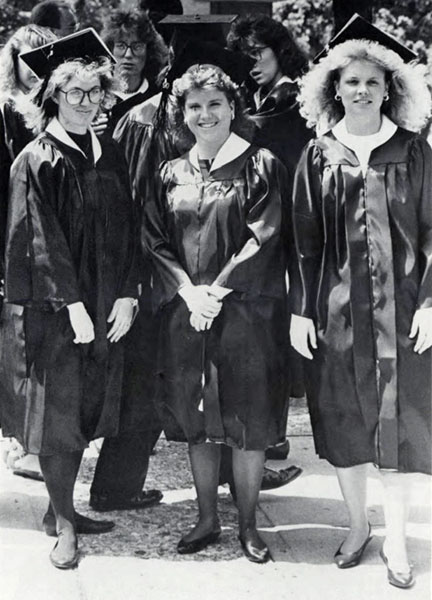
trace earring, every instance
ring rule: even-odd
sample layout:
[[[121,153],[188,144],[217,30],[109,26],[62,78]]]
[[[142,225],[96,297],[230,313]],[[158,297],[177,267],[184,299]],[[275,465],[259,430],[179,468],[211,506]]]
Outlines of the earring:
[[[383,98],[383,101],[386,102],[389,100],[389,95],[387,91]]]
[[[335,100],[339,102],[340,100],[341,102],[341,97],[337,92],[334,97]]]

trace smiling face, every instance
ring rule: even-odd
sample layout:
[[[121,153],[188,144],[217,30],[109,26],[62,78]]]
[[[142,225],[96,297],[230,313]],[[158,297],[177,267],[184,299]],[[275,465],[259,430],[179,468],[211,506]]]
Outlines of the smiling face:
[[[364,115],[377,115],[380,113],[384,95],[388,92],[388,87],[385,80],[385,73],[383,69],[371,62],[364,60],[353,60],[349,65],[341,70],[339,81],[335,83],[336,92],[340,95],[342,103],[344,107],[346,116],[355,118]]]
[[[206,144],[210,143],[216,147],[220,147],[226,140],[230,133],[231,122],[234,115],[234,104],[229,102],[225,93],[215,88],[191,90],[186,97],[184,111],[184,121],[194,136],[198,143],[202,142]]]
[[[91,102],[87,93],[83,98],[80,104],[74,105],[69,104],[66,98],[66,92],[75,89],[79,89],[84,91],[88,91],[101,86],[100,78],[96,75],[89,78],[82,79],[75,74],[58,92],[54,100],[58,105],[58,119],[64,128],[68,131],[80,134],[84,133],[89,127],[99,109],[100,104],[95,104]]]

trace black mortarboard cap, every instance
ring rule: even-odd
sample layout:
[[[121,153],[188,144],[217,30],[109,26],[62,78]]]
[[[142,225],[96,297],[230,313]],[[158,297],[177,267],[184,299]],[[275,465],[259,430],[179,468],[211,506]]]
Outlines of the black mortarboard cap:
[[[93,60],[103,57],[108,58],[115,63],[115,59],[106,45],[93,28],[88,28],[64,37],[56,41],[44,45],[25,53],[20,54],[20,58],[30,67],[39,78],[43,79],[48,75],[58,66],[67,60],[78,58]]]
[[[162,32],[164,29],[169,30],[170,44],[175,50],[180,49],[189,41],[193,40],[196,42],[213,42],[218,44],[222,47],[226,45],[226,38],[229,30],[233,22],[237,19],[237,15],[168,15],[158,23]]]
[[[242,53],[230,51],[215,43],[209,42],[198,44],[194,41],[189,41],[176,56],[166,78],[167,83],[170,84],[176,79],[180,77],[192,66],[197,64],[201,65],[210,64],[220,67],[233,81],[239,85],[244,82],[253,66],[254,61]]]
[[[335,46],[349,40],[356,39],[365,39],[377,42],[389,49],[395,52],[406,62],[417,59],[417,55],[412,51],[393,37],[372,24],[357,13],[355,13],[336,35],[332,38],[324,49],[314,58],[313,62],[316,63],[322,58],[327,55],[328,51]]]

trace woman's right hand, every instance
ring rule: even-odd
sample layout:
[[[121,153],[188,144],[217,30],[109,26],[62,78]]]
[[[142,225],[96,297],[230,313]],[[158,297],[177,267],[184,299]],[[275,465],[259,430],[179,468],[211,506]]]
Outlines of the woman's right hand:
[[[91,342],[95,339],[94,326],[92,321],[86,310],[85,305],[81,302],[77,302],[67,306],[69,313],[69,319],[75,335],[74,343],[81,343],[85,344]]]
[[[296,351],[306,358],[313,359],[313,355],[310,348],[317,349],[317,340],[315,327],[312,319],[292,314],[291,316],[290,337],[292,346],[294,347]]]
[[[222,302],[213,295],[209,293],[210,286],[206,285],[185,285],[178,292],[185,302],[190,312],[196,315],[200,315],[206,319],[213,319],[219,315],[222,307]]]

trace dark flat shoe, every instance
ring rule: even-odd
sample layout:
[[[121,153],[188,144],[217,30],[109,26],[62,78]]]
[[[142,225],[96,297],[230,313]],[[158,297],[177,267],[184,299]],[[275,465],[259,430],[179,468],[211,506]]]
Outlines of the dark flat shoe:
[[[37,481],[44,482],[44,479],[41,473],[37,471],[27,469],[23,469],[17,468],[18,469],[13,469],[13,474],[18,476]]]
[[[77,534],[102,534],[110,531],[115,527],[115,523],[111,521],[105,520],[97,521],[76,512],[75,515],[75,525]],[[57,537],[56,524],[56,520],[54,515],[50,513],[46,513],[43,518],[42,524],[46,535],[53,537]]]
[[[364,552],[368,544],[371,540],[373,536],[371,534],[371,526],[369,523],[369,529],[367,537],[365,541],[358,550],[348,553],[342,553],[341,550],[344,541],[340,546],[334,556],[334,562],[338,568],[343,569],[349,568],[357,566],[360,562],[362,558]]]
[[[286,485],[290,483],[300,476],[303,470],[299,467],[293,465],[278,471],[265,467],[264,468],[263,476],[260,489],[263,490],[269,490],[278,488]]]
[[[130,497],[113,497],[97,494],[91,494],[89,504],[92,509],[99,512],[107,512],[117,510],[137,510],[147,508],[159,503],[163,497],[161,490],[147,490]]]
[[[54,547],[49,556],[51,562],[56,568],[65,570],[75,568],[78,564],[78,560],[79,556],[77,540],[74,549],[69,553],[64,553],[62,557],[58,555],[58,550],[59,540],[58,538]],[[59,538],[62,534],[60,531]]]
[[[196,553],[202,550],[211,544],[216,542],[220,536],[221,532],[220,530],[216,530],[200,538],[190,541],[185,541],[184,537],[179,542],[177,546],[177,552],[180,554],[189,554]]]
[[[387,557],[384,552],[383,548],[380,549],[380,555],[387,569],[387,575],[389,583],[394,586],[400,588],[405,589],[414,586],[415,580],[411,567],[408,572],[400,572],[394,571],[390,568]]]
[[[290,450],[290,444],[288,440],[283,443],[279,444],[275,446],[272,446],[266,449],[265,454],[266,460],[284,460],[288,457]]]
[[[252,540],[246,531],[244,535],[239,535],[239,540],[245,556],[249,561],[257,563],[267,563],[270,559],[270,553],[269,548],[265,545],[261,548],[257,548],[254,544]]]

